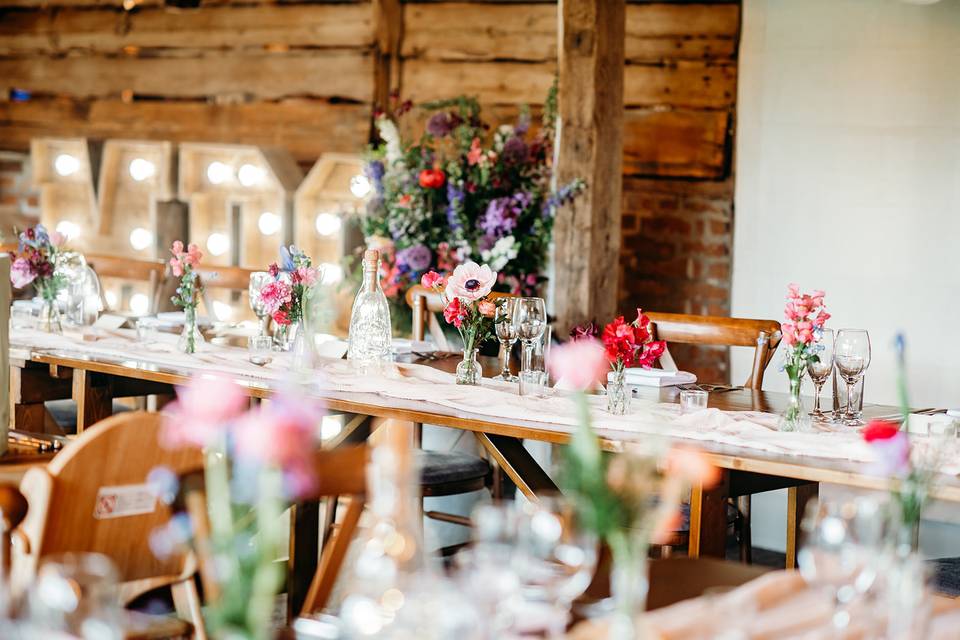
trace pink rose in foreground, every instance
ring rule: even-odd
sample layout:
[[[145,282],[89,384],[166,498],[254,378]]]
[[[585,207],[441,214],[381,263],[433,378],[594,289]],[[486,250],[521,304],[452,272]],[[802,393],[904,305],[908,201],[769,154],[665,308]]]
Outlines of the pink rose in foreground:
[[[27,259],[21,257],[16,259],[11,266],[10,273],[11,282],[15,288],[24,288],[36,279],[36,273]]]
[[[606,380],[609,364],[606,357],[603,345],[594,338],[588,337],[570,341],[562,345],[553,347],[547,364],[551,374],[557,380],[563,380],[569,387],[580,390],[592,388],[596,383]]]
[[[66,241],[66,237],[61,233],[57,231],[54,231],[49,234],[50,243],[55,247],[62,247]]]
[[[438,273],[434,271],[430,271],[422,276],[421,283],[423,287],[435,289],[442,288],[444,285],[444,278]]]
[[[472,261],[457,266],[447,282],[446,293],[451,298],[456,297],[468,301],[476,301],[490,293],[498,275],[487,265],[481,266]]]
[[[206,446],[225,429],[228,423],[242,414],[248,403],[247,396],[239,385],[226,378],[219,376],[199,376],[193,378],[187,386],[177,388],[177,401],[165,408],[163,428],[161,432],[161,445],[172,449],[183,446]]]

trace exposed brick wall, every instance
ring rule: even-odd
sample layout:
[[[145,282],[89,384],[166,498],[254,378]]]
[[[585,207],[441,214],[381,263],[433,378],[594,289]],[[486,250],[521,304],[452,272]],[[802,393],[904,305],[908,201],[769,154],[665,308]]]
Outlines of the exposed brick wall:
[[[13,239],[14,229],[22,229],[36,223],[39,218],[39,195],[31,186],[29,155],[24,153],[8,152],[0,152],[0,242],[8,242]]]
[[[719,181],[624,178],[620,309],[627,315],[637,307],[654,311],[726,316],[730,311],[730,282],[733,235],[733,177]],[[672,345],[671,352],[679,367],[696,373],[700,380],[711,382],[729,382],[729,358],[728,349]]]

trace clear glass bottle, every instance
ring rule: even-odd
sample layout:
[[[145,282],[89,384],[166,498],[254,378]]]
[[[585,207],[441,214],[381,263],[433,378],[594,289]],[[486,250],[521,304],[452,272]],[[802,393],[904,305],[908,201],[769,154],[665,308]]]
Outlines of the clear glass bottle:
[[[392,339],[390,310],[379,280],[379,270],[380,256],[378,250],[366,250],[363,259],[363,282],[353,304],[348,339],[348,359],[356,362],[363,367],[389,361],[392,353]]]

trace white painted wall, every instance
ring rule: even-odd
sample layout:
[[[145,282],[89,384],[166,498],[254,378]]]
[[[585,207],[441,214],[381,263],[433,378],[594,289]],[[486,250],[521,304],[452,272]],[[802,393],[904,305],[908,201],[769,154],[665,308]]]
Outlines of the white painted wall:
[[[895,402],[892,338],[901,329],[907,336],[911,399],[915,406],[960,406],[960,340],[955,334],[960,316],[960,0],[946,0],[924,7],[899,0],[744,0],[739,76],[732,314],[740,316],[780,318],[787,282],[798,282],[803,289],[824,288],[833,328],[858,327],[871,331],[874,358],[867,376],[866,401]],[[782,548],[782,518],[774,512],[769,523],[757,522],[756,544]],[[786,389],[786,382],[776,360],[765,380],[765,388]],[[757,498],[757,513],[784,508],[781,496]],[[747,378],[750,361],[735,355],[732,380]],[[949,550],[938,544],[933,552],[960,555],[960,541]]]

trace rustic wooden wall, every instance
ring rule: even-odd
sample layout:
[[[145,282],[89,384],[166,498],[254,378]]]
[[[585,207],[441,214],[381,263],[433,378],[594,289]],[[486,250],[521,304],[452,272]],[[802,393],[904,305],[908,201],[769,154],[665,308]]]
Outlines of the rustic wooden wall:
[[[368,141],[373,104],[392,89],[417,103],[467,92],[507,118],[522,104],[540,106],[557,68],[557,7],[550,2],[407,2],[380,0],[349,2],[269,2],[265,0],[204,0],[200,9],[170,9],[160,0],[127,0],[129,11],[117,0],[0,0],[0,150],[23,151],[34,136],[53,135],[222,142],[284,146],[306,167],[324,152],[356,152]],[[622,277],[621,307],[704,313],[728,312],[732,209],[731,146],[735,105],[740,6],[735,2],[639,2],[627,6],[626,41]],[[726,354],[701,352],[691,366],[714,378],[726,377]]]

